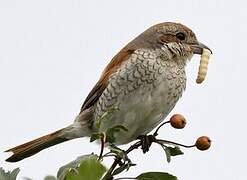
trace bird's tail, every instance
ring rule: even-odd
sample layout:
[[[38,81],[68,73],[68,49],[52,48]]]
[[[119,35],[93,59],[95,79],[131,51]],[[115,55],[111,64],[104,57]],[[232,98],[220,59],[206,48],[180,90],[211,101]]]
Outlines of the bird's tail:
[[[39,152],[44,149],[48,148],[57,144],[73,139],[81,137],[89,136],[90,137],[92,132],[88,125],[93,116],[91,108],[89,108],[80,113],[75,120],[74,123],[66,127],[54,132],[31,141],[20,145],[10,149],[4,152],[13,152],[13,155],[7,159],[5,160],[8,162],[16,162],[31,156]]]
[[[62,129],[47,135],[41,137],[33,140],[29,142],[25,143],[10,149],[4,152],[13,152],[13,155],[7,159],[5,160],[8,162],[16,162],[28,157],[29,157],[41,151],[42,150],[55,145],[63,142],[68,140],[70,140],[66,138],[61,136],[61,132],[62,133],[64,129]]]

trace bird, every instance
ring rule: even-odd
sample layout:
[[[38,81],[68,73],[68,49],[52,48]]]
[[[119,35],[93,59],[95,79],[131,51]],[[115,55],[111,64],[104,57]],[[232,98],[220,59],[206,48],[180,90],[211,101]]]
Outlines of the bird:
[[[204,48],[212,51],[206,46],[198,41],[194,32],[189,28],[181,23],[171,22],[163,22],[153,25],[135,38],[120,50],[112,59],[103,71],[98,81],[86,98],[80,110],[73,123],[61,129],[49,134],[20,145],[5,151],[14,153],[5,161],[10,162],[16,162],[22,160],[35,154],[42,150],[60,143],[77,138],[93,136],[92,134],[100,132],[105,132],[110,128],[119,125],[126,127],[127,131],[119,131],[114,134],[114,144],[119,145],[126,144],[135,140],[141,135],[145,135],[150,132],[164,120],[175,106],[185,90],[186,86],[186,66],[193,56],[195,54],[201,55]],[[116,106],[118,110],[114,111],[106,118],[100,118],[111,109]]]

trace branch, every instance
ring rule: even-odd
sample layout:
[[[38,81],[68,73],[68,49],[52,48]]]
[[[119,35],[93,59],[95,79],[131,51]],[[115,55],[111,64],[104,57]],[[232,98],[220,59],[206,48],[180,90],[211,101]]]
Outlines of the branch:
[[[161,124],[152,135],[146,135],[138,137],[139,141],[129,147],[126,151],[122,150],[126,158],[128,154],[134,150],[139,148],[140,147],[142,148],[143,152],[143,153],[148,152],[149,148],[151,147],[152,143],[156,143],[160,145],[169,144],[180,146],[187,148],[191,148],[195,146],[196,145],[185,145],[171,141],[167,140],[160,139],[156,139],[157,134],[158,136],[158,131],[159,131],[161,127],[170,122],[171,121],[168,121]],[[103,180],[113,180],[113,173],[116,168],[119,164],[120,167],[124,164],[122,163],[123,157],[116,154],[115,159],[108,171],[103,178]]]

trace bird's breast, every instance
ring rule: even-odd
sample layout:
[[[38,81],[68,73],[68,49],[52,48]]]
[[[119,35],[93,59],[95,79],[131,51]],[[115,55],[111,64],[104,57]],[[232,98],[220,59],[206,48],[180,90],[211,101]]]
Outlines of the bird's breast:
[[[117,125],[124,125],[128,130],[128,132],[119,132],[116,136],[116,144],[123,144],[135,139],[139,135],[148,133],[164,119],[172,109],[181,96],[183,91],[185,88],[186,79],[183,65],[179,66],[156,56],[155,52],[145,50],[141,50],[135,52],[119,69],[115,74],[110,77],[108,86],[102,94],[97,103],[95,109],[95,122],[101,120],[100,124],[99,131],[104,131],[110,127],[113,127]],[[113,108],[113,107],[117,109],[106,119],[101,119],[102,114],[103,114]]]

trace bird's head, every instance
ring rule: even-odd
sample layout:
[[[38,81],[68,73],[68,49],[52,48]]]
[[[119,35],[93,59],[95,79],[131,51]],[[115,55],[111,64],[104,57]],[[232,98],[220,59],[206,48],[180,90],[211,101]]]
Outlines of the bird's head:
[[[147,46],[153,47],[157,47],[161,45],[171,45],[170,48],[176,52],[176,49],[182,48],[186,53],[187,54],[197,54],[201,55],[204,48],[208,49],[212,52],[208,47],[198,41],[194,32],[186,26],[179,23],[167,22],[164,23],[156,24],[145,31],[140,35],[138,39],[139,39],[140,43],[143,43]]]

